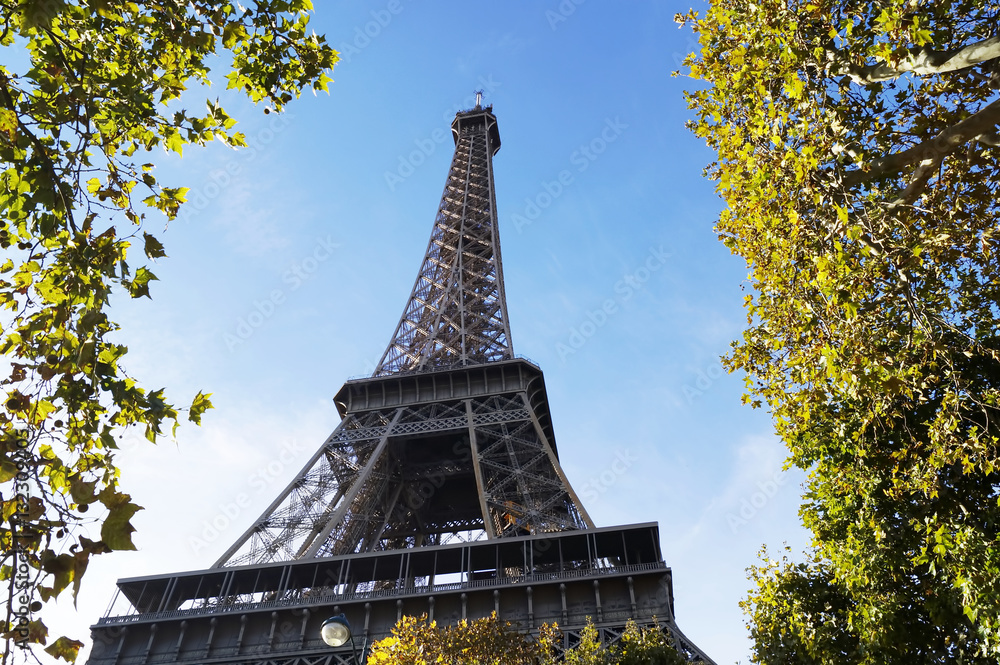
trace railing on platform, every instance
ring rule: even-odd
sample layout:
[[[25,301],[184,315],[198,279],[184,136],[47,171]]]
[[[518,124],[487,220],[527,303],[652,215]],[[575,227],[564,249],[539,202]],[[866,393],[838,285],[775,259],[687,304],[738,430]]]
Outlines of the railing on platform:
[[[211,605],[203,607],[103,617],[98,620],[98,625],[126,624],[141,621],[158,620],[210,614],[217,614],[305,605],[309,606],[384,598],[392,598],[521,584],[539,583],[599,576],[614,576],[668,569],[664,562],[647,563],[595,568],[585,568],[549,573],[537,573],[451,583],[420,586],[413,585],[372,591],[350,591],[319,596],[284,598],[265,601]]]

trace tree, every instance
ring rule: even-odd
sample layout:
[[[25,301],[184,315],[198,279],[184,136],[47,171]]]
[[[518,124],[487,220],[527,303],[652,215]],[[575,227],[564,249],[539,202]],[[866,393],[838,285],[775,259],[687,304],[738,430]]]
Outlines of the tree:
[[[757,663],[869,663],[992,662],[1000,655],[1000,497],[998,400],[1000,396],[1000,238],[997,203],[1000,54],[996,5],[976,0],[850,2],[842,0],[728,0],[677,18],[697,33],[701,50],[686,60],[691,76],[708,84],[687,94],[696,115],[689,125],[718,155],[707,171],[726,204],[716,227],[723,242],[749,265],[748,328],[727,359],[729,369],[746,371],[749,403],[769,408],[793,464],[810,473],[800,515],[812,534],[812,549],[803,562],[767,559],[750,573],[755,584],[746,602]]]
[[[390,636],[373,644],[367,662],[372,664],[415,665],[429,665],[435,663],[448,663],[452,665],[554,665],[561,662],[570,665],[681,665],[687,662],[669,643],[665,633],[657,627],[639,627],[630,620],[617,643],[609,646],[602,645],[599,632],[590,620],[580,634],[580,640],[574,647],[564,650],[560,646],[564,640],[557,624],[542,624],[537,639],[524,634],[512,623],[500,620],[494,612],[490,617],[471,621],[463,620],[456,625],[443,627],[423,616],[419,618],[405,616],[394,627]]]
[[[678,652],[668,640],[665,633],[656,626],[648,626],[640,627],[631,620],[627,624],[625,630],[620,639],[611,649],[613,660],[617,665],[684,665],[689,661]]]
[[[415,665],[427,665],[435,663],[448,663],[454,665],[488,664],[493,665],[535,665],[539,656],[539,644],[531,641],[511,624],[500,620],[494,612],[490,617],[472,621],[463,620],[454,626],[440,626],[425,615],[421,617],[404,616],[394,627],[390,636],[373,644],[367,660],[370,664]],[[550,636],[543,631],[542,644],[548,645]]]
[[[217,140],[236,149],[246,143],[216,99],[200,112],[188,109],[181,93],[192,84],[209,84],[211,64],[225,65],[227,85],[277,113],[305,88],[325,91],[336,55],[322,37],[307,33],[310,0],[260,0],[243,5],[196,0],[169,2],[109,0],[0,0],[0,43],[10,64],[0,68],[0,243],[7,257],[0,267],[0,350],[10,362],[9,375],[0,378],[5,409],[0,414],[0,494],[2,506],[0,579],[7,580],[4,662],[12,655],[12,645],[47,644],[47,653],[73,661],[82,643],[64,636],[50,642],[39,614],[44,605],[71,587],[74,600],[92,555],[132,548],[130,518],[140,509],[122,489],[115,461],[116,439],[125,429],[139,427],[153,443],[178,424],[181,412],[167,401],[162,390],[146,390],[122,369],[126,348],[109,337],[118,327],[108,315],[108,299],[116,292],[147,298],[155,276],[146,263],[166,256],[163,244],[148,229],[147,213],[172,219],[185,199],[186,188],[161,185],[155,177],[152,153],[162,149],[180,154],[185,146]],[[197,424],[212,402],[200,392],[187,410],[187,418]],[[80,528],[88,523],[101,533],[89,539]]]

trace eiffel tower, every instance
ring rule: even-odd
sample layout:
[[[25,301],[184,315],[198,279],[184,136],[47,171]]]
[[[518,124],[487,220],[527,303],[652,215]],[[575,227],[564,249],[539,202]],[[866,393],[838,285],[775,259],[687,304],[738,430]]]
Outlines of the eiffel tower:
[[[492,161],[501,144],[496,117],[478,95],[475,108],[457,114],[452,124],[455,150],[423,263],[393,336],[371,378],[347,381],[334,398],[342,421],[294,479],[210,569],[119,580],[111,610],[93,626],[90,665],[226,664],[267,665],[336,665],[354,662],[350,648],[333,649],[320,640],[320,626],[329,616],[344,613],[365,645],[386,635],[403,615],[426,615],[442,624],[497,614],[529,631],[556,621],[562,629],[566,648],[573,645],[589,619],[608,643],[619,638],[628,620],[659,626],[690,661],[713,663],[675,624],[671,571],[662,560],[657,523],[596,528],[560,466],[542,370],[513,352],[504,288]]]

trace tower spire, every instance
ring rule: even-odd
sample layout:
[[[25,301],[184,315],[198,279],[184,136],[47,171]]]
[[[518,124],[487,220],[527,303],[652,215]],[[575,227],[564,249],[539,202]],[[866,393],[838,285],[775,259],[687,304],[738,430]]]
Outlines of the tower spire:
[[[491,107],[482,108],[479,90],[474,109],[457,114],[452,126],[455,150],[425,256],[406,306],[392,338],[375,371],[374,376],[463,366],[512,359],[513,355],[507,312],[496,210],[492,159],[501,146],[496,118]]]

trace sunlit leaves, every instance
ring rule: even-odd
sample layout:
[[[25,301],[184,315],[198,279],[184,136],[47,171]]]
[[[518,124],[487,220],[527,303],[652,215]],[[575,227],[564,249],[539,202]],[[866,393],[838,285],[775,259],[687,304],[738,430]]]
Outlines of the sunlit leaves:
[[[209,65],[229,63],[248,97],[278,111],[305,88],[324,88],[337,55],[322,38],[307,32],[309,3],[265,0],[243,6],[198,0],[186,3],[62,0],[21,1],[0,6],[0,45],[12,52],[0,69],[0,247],[8,254],[0,267],[0,351],[12,362],[0,380],[0,478],[4,519],[9,521],[16,506],[13,485],[20,473],[33,487],[23,527],[33,533],[22,560],[37,578],[39,595],[47,602],[69,588],[75,596],[92,554],[133,548],[131,519],[140,508],[121,490],[114,456],[123,431],[132,430],[152,441],[174,431],[181,415],[160,390],[146,391],[122,369],[126,347],[111,340],[119,327],[106,313],[112,294],[124,292],[134,298],[151,297],[156,277],[147,263],[165,258],[167,250],[148,227],[177,215],[189,189],[161,184],[155,176],[155,155],[218,141],[235,148],[247,143],[218,100],[188,100],[182,96],[190,86],[211,81]],[[46,648],[50,655],[72,661],[80,643],[59,637]],[[188,419],[198,424],[211,405],[208,394],[198,393],[188,410]],[[12,526],[0,526],[4,565],[10,566]],[[41,621],[34,621],[28,642],[45,643],[48,635]],[[78,527],[88,522],[100,528],[100,541],[89,540]],[[15,607],[7,604],[8,627]]]
[[[64,636],[58,638],[49,646],[44,649],[51,657],[60,658],[70,663],[75,662],[77,656],[80,650],[83,646],[82,642],[68,638]]]
[[[724,243],[749,266],[748,329],[727,360],[731,368],[747,371],[748,402],[769,407],[794,464],[811,473],[801,517],[813,534],[814,550],[806,564],[768,562],[754,571],[750,603],[756,662],[994,662],[1000,653],[1000,466],[1000,264],[996,254],[998,155],[993,138],[954,138],[958,122],[980,117],[986,134],[996,133],[1000,115],[990,112],[998,81],[996,60],[923,77],[904,71],[915,62],[941,61],[994,35],[995,8],[977,0],[950,0],[932,5],[895,0],[867,3],[713,1],[705,14],[679,17],[697,33],[702,51],[688,59],[691,76],[708,84],[687,95],[695,117],[689,125],[718,155],[708,170],[727,206],[716,227]]]
[[[211,394],[206,394],[199,392],[195,397],[188,411],[188,415],[189,419],[196,424],[200,425],[202,415],[213,406],[210,400]]]
[[[536,648],[528,636],[520,634],[512,624],[502,621],[494,613],[490,618],[474,621],[462,621],[454,626],[442,626],[424,617],[405,616],[394,626],[391,636],[373,644],[367,662],[374,664],[413,665],[427,665],[435,663],[453,663],[457,665],[478,663],[491,664],[529,665],[535,663]]]
[[[554,665],[559,662],[568,665],[681,665],[688,661],[673,648],[668,636],[656,626],[641,628],[630,620],[616,644],[603,645],[597,630],[589,620],[581,632],[576,646],[562,650],[563,637],[557,625],[542,625],[536,638],[519,631],[516,625],[500,620],[494,612],[490,617],[471,621],[463,620],[453,626],[442,626],[424,617],[404,616],[394,627],[390,636],[373,644],[366,662],[375,665],[429,665],[443,663],[450,665]]]

